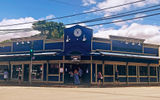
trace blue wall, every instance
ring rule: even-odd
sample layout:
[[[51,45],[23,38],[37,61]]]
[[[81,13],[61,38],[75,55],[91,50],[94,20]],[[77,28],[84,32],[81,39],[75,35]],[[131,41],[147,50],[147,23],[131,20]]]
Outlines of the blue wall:
[[[123,41],[116,40],[112,40],[112,50],[115,51],[120,51],[129,52],[142,53],[142,47],[143,49],[142,44],[140,45],[137,44],[139,43],[135,43],[135,45],[131,45],[133,44],[131,42],[127,44]]]
[[[64,40],[65,46],[64,51],[66,55],[77,54],[85,55],[89,55],[91,51],[91,41],[93,32],[92,29],[90,29],[77,25],[76,26],[69,28],[65,29],[64,32]],[[76,29],[81,29],[82,33],[79,37],[74,36],[74,30]],[[86,41],[81,41],[83,40],[83,36],[87,37],[86,38]],[[67,39],[68,36],[70,40],[69,41],[69,42],[66,41]]]
[[[0,52],[11,52],[11,46],[6,46],[4,47],[0,47]]]
[[[109,43],[105,43],[97,42],[93,42],[92,47],[93,45],[92,49],[94,50],[98,49],[105,50],[111,50],[111,44]]]
[[[31,43],[24,42],[24,44],[21,43],[23,42],[18,42],[18,45],[17,42],[13,42],[13,52],[24,51],[29,51],[30,49],[30,47]]]
[[[43,40],[34,40],[34,47],[33,45],[34,50],[43,50]]]
[[[25,41],[22,45],[22,42],[18,42],[18,45],[17,42],[13,42],[13,52],[24,51],[29,51],[31,47],[31,40],[28,44],[27,41]],[[43,40],[34,40],[33,43],[33,49],[36,50],[43,50]]]
[[[158,48],[152,48],[144,47],[144,53],[150,54],[154,54],[158,56]]]
[[[55,43],[46,43],[45,46],[45,50],[60,49],[63,50],[63,42],[57,42]]]

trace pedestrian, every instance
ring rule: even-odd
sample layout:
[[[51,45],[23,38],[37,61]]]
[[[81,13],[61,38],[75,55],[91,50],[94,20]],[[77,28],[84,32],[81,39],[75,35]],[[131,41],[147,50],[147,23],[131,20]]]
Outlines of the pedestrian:
[[[116,68],[115,75],[115,82],[119,82],[119,73],[117,69]]]
[[[75,69],[74,72],[74,83],[75,85],[79,85],[80,84],[79,75],[77,69]]]
[[[83,73],[81,68],[79,66],[78,69],[79,77],[81,78]]]
[[[8,72],[6,68],[4,71],[4,80],[7,81],[8,79]]]
[[[103,84],[103,77],[101,72],[98,72],[97,81],[98,79],[98,85]]]
[[[21,84],[22,78],[22,73],[21,68],[19,68],[18,77],[18,83]]]

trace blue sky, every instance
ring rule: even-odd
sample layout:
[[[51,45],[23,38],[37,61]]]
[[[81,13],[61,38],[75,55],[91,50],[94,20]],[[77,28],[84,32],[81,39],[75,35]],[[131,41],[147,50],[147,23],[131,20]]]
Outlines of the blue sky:
[[[4,25],[17,23],[30,21],[34,21],[36,20],[49,18],[63,16],[78,13],[92,10],[96,9],[100,9],[130,2],[139,1],[137,0],[1,0],[0,3],[0,25]],[[160,42],[158,38],[160,38],[160,26],[159,19],[160,15],[148,18],[147,18],[131,21],[120,23],[115,23],[107,25],[97,26],[93,27],[95,36],[100,37],[108,37],[108,35],[118,35],[132,37],[141,38],[145,38],[148,42],[152,42],[157,41],[154,43]],[[100,17],[106,16],[123,12],[140,8],[158,4],[160,3],[160,0],[146,0],[146,1],[139,3],[122,7],[105,11],[79,16],[74,17],[70,18],[56,20],[54,21],[62,22],[66,24],[74,22],[86,20],[95,18]],[[27,28],[33,26],[31,25],[22,25],[24,26],[5,27],[1,27],[0,29],[17,28]],[[109,22],[117,20],[122,20],[125,18],[118,18],[120,19],[115,19],[104,21],[100,21],[99,23],[105,22]],[[133,18],[137,16],[148,15],[146,14],[143,14],[139,15],[132,16],[129,18]],[[96,24],[94,23],[89,23],[85,24],[82,25],[85,25]],[[8,36],[12,36],[11,39],[14,35],[14,33],[12,34],[8,34]],[[31,35],[33,33],[31,32],[27,36]],[[18,36],[20,37],[23,35],[19,34]],[[160,11],[156,11],[155,13],[159,12]],[[33,32],[35,35],[36,33]]]

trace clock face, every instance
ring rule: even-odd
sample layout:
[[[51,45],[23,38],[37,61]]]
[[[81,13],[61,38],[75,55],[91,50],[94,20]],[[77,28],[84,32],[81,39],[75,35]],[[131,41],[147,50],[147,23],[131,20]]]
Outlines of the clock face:
[[[79,29],[75,29],[74,32],[74,36],[76,37],[80,37],[82,33],[81,29],[77,28]]]

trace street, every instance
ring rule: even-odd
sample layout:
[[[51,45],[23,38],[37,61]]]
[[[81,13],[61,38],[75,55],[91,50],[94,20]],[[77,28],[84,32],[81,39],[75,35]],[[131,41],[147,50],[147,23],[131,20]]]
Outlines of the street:
[[[44,87],[0,87],[0,100],[160,100],[160,94],[159,96],[160,91],[160,87],[129,87],[111,88],[62,88]]]

